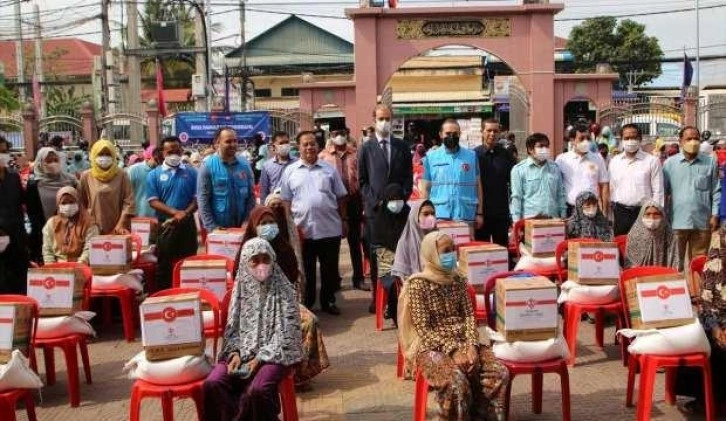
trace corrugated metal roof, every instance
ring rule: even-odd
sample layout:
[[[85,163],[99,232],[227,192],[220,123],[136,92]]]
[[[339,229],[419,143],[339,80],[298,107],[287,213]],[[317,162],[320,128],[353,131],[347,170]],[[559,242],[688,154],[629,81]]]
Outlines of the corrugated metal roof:
[[[281,66],[290,65],[343,64],[353,64],[353,44],[331,33],[296,16],[293,15],[259,35],[247,43],[247,65],[251,67]],[[227,59],[240,57],[240,49],[238,48],[226,55]]]

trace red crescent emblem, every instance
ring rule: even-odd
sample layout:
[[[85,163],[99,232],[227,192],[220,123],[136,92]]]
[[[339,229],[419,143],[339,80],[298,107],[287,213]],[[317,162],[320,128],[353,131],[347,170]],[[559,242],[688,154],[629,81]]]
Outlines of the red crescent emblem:
[[[52,277],[47,277],[43,282],[43,284],[44,288],[50,290],[54,288],[56,284],[56,283],[55,279]]]
[[[164,321],[168,323],[172,322],[177,318],[177,314],[176,310],[172,307],[168,307],[163,310],[162,315]]]
[[[468,172],[470,168],[469,164],[465,163],[462,164],[462,169],[464,172]]]
[[[656,291],[657,297],[663,300],[664,300],[668,299],[671,295],[671,293],[670,289],[666,286],[659,286]]]
[[[598,251],[594,253],[594,260],[597,262],[602,262],[604,259],[604,254],[600,251]]]
[[[534,309],[536,303],[534,299],[530,299],[528,300],[527,301],[527,307],[530,309]]]
[[[103,243],[103,250],[107,252],[111,250],[113,246],[112,246],[111,242],[107,242]]]

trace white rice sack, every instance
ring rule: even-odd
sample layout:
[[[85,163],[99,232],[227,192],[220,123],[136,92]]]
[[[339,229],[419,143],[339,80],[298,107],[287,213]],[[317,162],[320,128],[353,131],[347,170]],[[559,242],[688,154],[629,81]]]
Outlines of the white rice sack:
[[[561,333],[556,338],[540,341],[526,341],[506,342],[501,334],[492,330],[487,327],[487,331],[493,344],[492,349],[495,356],[500,359],[509,361],[520,362],[539,362],[557,358],[569,359],[569,352],[567,344]]]
[[[554,256],[545,258],[541,257],[534,257],[530,255],[529,251],[525,248],[523,244],[520,244],[520,258],[515,267],[514,270],[551,270],[556,269],[556,259]]]
[[[73,334],[84,334],[92,336],[97,334],[88,322],[95,316],[95,312],[85,311],[80,311],[71,316],[47,317],[43,317],[39,318],[36,336],[39,339],[48,339],[61,337]]]
[[[561,292],[558,298],[558,303],[570,302],[582,304],[605,304],[614,302],[619,300],[620,296],[619,291],[619,287],[616,285],[590,286],[586,285],[581,285],[573,281],[566,281],[561,286]]]
[[[194,356],[185,356],[168,360],[151,362],[146,359],[144,350],[135,356],[125,364],[123,370],[128,373],[128,378],[133,380],[138,379],[161,385],[181,384],[203,379],[211,372],[212,367],[206,355]]]
[[[9,361],[5,364],[0,366],[0,392],[12,389],[37,389],[42,387],[43,383],[37,374],[30,368],[28,359],[18,350],[13,350]]]
[[[697,319],[694,323],[678,327],[646,330],[623,329],[618,331],[619,334],[629,338],[635,338],[628,348],[629,353],[638,354],[669,355],[691,353],[700,353],[704,352],[710,355],[711,349],[703,327]]]
[[[92,279],[92,284],[93,288],[101,289],[124,288],[130,288],[136,291],[142,291],[143,289],[142,281],[143,277],[143,271],[139,269],[133,269],[125,274],[121,274],[106,276],[94,275]]]

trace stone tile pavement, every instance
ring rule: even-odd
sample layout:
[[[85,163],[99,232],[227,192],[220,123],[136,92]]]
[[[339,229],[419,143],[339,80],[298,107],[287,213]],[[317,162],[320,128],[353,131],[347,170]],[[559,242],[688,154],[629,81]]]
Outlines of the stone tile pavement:
[[[338,303],[343,313],[339,318],[322,313],[319,317],[332,367],[313,380],[311,391],[298,393],[298,407],[301,420],[323,420],[382,421],[412,419],[414,382],[396,380],[395,374],[396,350],[396,332],[392,329],[375,332],[373,316],[367,313],[370,293],[350,290],[348,258],[343,256],[340,266],[344,274],[344,289]],[[121,371],[124,362],[141,350],[140,340],[130,344],[123,341],[120,326],[111,331],[99,331],[99,337],[89,345],[93,376],[93,385],[81,384],[81,407],[72,409],[68,406],[65,366],[61,353],[56,351],[57,384],[42,389],[42,402],[38,403],[37,413],[39,420],[68,421],[104,421],[127,420],[131,382]],[[593,326],[582,322],[580,330],[577,366],[570,371],[572,420],[635,420],[635,408],[625,408],[625,383],[627,371],[619,360],[619,347],[612,344],[613,327],[606,330],[607,343],[604,351],[596,347]],[[561,400],[558,376],[545,375],[543,411],[540,415],[531,414],[530,379],[525,376],[516,378],[513,385],[511,420],[561,420]],[[675,408],[664,403],[663,375],[659,374],[654,399],[653,420],[686,420]],[[195,420],[195,413],[192,401],[182,400],[175,403],[175,421]],[[149,399],[142,404],[142,420],[162,420],[159,400]],[[429,418],[434,419],[435,402],[429,393]],[[25,411],[21,409],[16,412],[18,420],[27,420]],[[39,361],[41,376],[44,372],[41,356]]]

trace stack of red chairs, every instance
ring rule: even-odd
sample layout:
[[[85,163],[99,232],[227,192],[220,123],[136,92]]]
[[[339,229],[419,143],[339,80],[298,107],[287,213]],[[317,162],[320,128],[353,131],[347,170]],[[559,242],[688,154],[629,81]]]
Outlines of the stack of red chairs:
[[[43,350],[46,374],[46,382],[49,386],[55,384],[55,370],[54,347],[60,348],[64,351],[68,377],[68,387],[71,407],[78,407],[80,403],[80,387],[78,375],[77,346],[80,350],[87,385],[92,383],[91,371],[87,343],[87,336],[83,334],[71,334],[63,337],[44,339],[38,339],[34,340],[34,346]],[[71,268],[80,267],[84,272],[86,279],[82,309],[87,310],[89,305],[92,277],[91,268],[81,263],[73,262],[60,262],[45,265],[46,268]]]
[[[665,401],[670,404],[675,404],[675,390],[676,376],[678,367],[698,367],[703,371],[704,389],[706,400],[706,421],[715,420],[715,406],[713,398],[711,366],[708,353],[690,353],[688,354],[660,355],[640,354],[629,354],[626,405],[630,408],[633,404],[633,394],[636,372],[640,370],[639,394],[637,406],[637,421],[649,421],[652,404],[652,398],[655,384],[656,370],[663,366],[666,370],[666,385]],[[668,267],[644,266],[625,270],[621,275],[620,284],[621,291],[625,291],[625,284],[628,280],[638,277],[654,275],[677,274],[677,270]],[[621,297],[623,308],[628,309],[627,294],[621,293]],[[630,329],[630,318],[625,318],[626,327]]]
[[[568,421],[571,419],[570,410],[570,399],[569,376],[567,364],[567,360],[562,358],[555,359],[532,363],[524,362],[516,362],[504,360],[499,360],[508,368],[510,375],[510,381],[507,392],[507,408],[509,408],[509,401],[511,393],[511,384],[514,380],[515,376],[522,374],[532,374],[533,412],[540,415],[542,408],[543,373],[555,373],[559,374],[561,381],[562,407],[563,413],[562,419]],[[488,322],[490,329],[496,330],[495,310],[491,308],[491,297],[495,288],[497,280],[515,275],[524,275],[525,272],[518,271],[504,273],[495,275],[489,278],[485,286],[485,302]]]
[[[17,402],[21,400],[24,402],[29,421],[36,421],[35,405],[33,395],[34,389],[10,389],[0,393],[0,419],[7,421],[16,421],[15,409]],[[32,309],[31,313],[32,319],[31,329],[28,336],[29,342],[27,356],[29,358],[31,367],[37,372],[37,365],[35,362],[35,352],[33,346],[36,339],[35,335],[37,328],[39,313],[38,303],[33,298],[21,295],[0,295],[0,303],[27,303],[31,305]]]
[[[596,343],[600,348],[604,348],[604,318],[606,314],[614,314],[616,317],[616,323],[617,329],[622,328],[624,315],[622,304],[620,300],[616,300],[612,302],[601,304],[588,304],[569,302],[563,303],[564,323],[564,336],[568,345],[570,355],[569,364],[574,366],[576,359],[576,350],[578,329],[582,314],[587,313],[595,313],[596,326]],[[577,238],[564,241],[557,245],[556,260],[560,283],[567,279],[567,268],[562,267],[562,259],[563,255],[568,249],[569,244],[575,242],[585,243],[590,242],[596,242],[596,240],[587,238]],[[621,351],[624,358],[626,352],[622,340],[621,343]],[[616,335],[616,344],[618,340]]]

